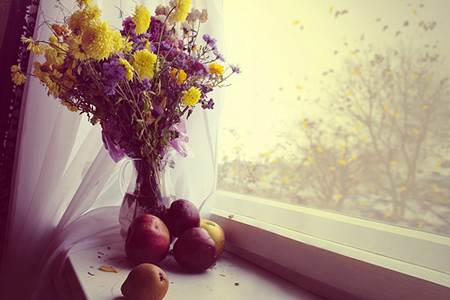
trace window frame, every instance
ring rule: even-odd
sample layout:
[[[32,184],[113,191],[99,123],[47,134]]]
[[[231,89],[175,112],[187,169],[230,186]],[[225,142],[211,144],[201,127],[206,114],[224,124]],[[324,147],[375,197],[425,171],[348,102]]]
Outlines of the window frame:
[[[363,298],[374,299],[448,299],[450,295],[450,238],[433,234],[343,215],[337,213],[283,203],[251,196],[222,191],[218,191],[214,194],[210,214],[210,218],[223,226],[227,236],[227,249],[277,273],[281,276],[320,295],[337,299]],[[387,288],[380,288],[380,283],[384,284]]]

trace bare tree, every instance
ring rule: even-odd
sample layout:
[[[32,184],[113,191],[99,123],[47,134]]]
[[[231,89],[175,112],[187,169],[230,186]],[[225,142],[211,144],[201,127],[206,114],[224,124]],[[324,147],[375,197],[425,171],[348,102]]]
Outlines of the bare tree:
[[[440,144],[447,142],[439,140],[444,136],[448,137],[448,130],[443,131],[442,128],[448,128],[447,119],[450,108],[448,78],[439,72],[441,62],[437,54],[432,55],[409,46],[389,50],[385,50],[383,54],[370,48],[357,58],[346,60],[344,75],[338,78],[338,90],[336,91],[332,108],[342,112],[349,120],[349,126],[362,128],[361,137],[369,143],[372,154],[379,165],[366,165],[374,176],[382,176],[383,180],[376,185],[377,190],[390,196],[393,208],[392,218],[404,218],[407,201],[418,192],[417,174],[420,168]],[[440,138],[435,137],[438,132]]]

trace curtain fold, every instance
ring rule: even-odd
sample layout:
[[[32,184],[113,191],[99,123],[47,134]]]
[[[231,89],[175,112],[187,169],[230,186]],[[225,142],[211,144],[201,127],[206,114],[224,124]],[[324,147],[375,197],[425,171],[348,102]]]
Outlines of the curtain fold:
[[[90,126],[86,118],[68,111],[53,98],[46,95],[46,91],[36,79],[30,79],[24,89],[24,111],[19,145],[17,169],[9,222],[8,243],[0,275],[0,288],[5,299],[52,299],[52,278],[59,274],[67,253],[72,246],[86,247],[101,240],[115,239],[119,237],[118,210],[122,196],[118,188],[118,165],[114,163],[103,146],[100,128]],[[197,110],[188,121],[188,129],[190,154],[187,159],[178,157],[172,174],[177,196],[188,199],[199,205],[208,199],[215,185],[215,161],[217,122],[220,109],[220,93],[215,96],[217,107],[211,111]],[[131,0],[98,1],[104,17],[112,26],[121,26],[121,10],[126,17],[132,12],[136,3]],[[221,40],[221,1],[204,1],[194,1],[194,7],[208,8],[210,20],[204,30]],[[51,0],[41,0],[37,25],[45,21],[42,12],[54,19],[62,19],[62,15]],[[35,32],[35,38],[43,39],[49,34],[43,25]],[[151,10],[164,1],[141,1],[148,5]],[[73,0],[62,0],[62,5],[73,8]]]

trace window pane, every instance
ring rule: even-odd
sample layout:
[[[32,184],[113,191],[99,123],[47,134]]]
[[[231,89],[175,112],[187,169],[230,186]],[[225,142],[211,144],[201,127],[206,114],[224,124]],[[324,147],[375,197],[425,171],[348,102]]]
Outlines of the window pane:
[[[360,0],[320,1],[298,0],[227,1],[225,5],[225,31],[229,61],[240,62],[242,74],[234,78],[232,86],[227,89],[227,98],[221,124],[219,183],[220,189],[324,209],[450,236],[450,88],[448,79],[450,54],[450,20],[447,16],[450,6],[447,0],[420,1]]]

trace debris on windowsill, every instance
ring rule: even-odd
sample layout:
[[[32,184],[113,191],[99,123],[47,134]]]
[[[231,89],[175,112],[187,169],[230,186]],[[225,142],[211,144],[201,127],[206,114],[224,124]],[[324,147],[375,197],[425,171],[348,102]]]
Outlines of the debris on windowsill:
[[[235,215],[232,214],[228,215],[229,220],[230,219],[233,219],[235,217],[233,216]]]
[[[99,270],[105,272],[118,273],[119,271],[113,267],[112,266],[108,266],[102,265],[104,266],[99,267]]]
[[[226,277],[226,275],[224,274],[218,274],[222,277]]]
[[[239,284],[240,283],[236,282],[235,281],[234,286],[239,286]]]
[[[91,276],[95,276],[93,273],[89,272],[87,273]]]

